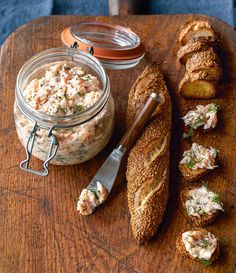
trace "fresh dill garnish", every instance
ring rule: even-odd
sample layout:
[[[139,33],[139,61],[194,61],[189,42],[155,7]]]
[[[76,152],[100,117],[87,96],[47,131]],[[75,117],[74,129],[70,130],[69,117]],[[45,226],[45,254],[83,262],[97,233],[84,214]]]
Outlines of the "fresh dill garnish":
[[[229,241],[230,241],[228,237],[225,237],[221,239],[220,242],[221,245],[224,246],[228,245]]]
[[[188,167],[189,169],[193,169],[196,163],[191,159],[190,161],[185,164],[187,168]]]
[[[208,266],[211,265],[211,261],[210,260],[202,259],[201,260],[201,261],[204,266]]]
[[[206,180],[202,180],[201,178],[202,186],[205,186],[203,187],[208,188],[208,182]]]
[[[219,204],[221,203],[221,197],[219,193],[215,193],[212,199],[212,202]]]
[[[90,190],[95,196],[97,200],[99,200],[99,196],[97,191],[95,190],[91,190],[90,188]]]
[[[208,241],[204,238],[200,241],[199,246],[203,248],[207,248],[208,244]]]
[[[182,139],[188,139],[192,138],[194,130],[192,127],[189,127],[189,129],[186,134],[185,132],[182,137],[184,138]]]
[[[74,113],[77,113],[83,111],[84,107],[81,105],[77,105],[77,103],[74,107]]]
[[[82,79],[87,81],[91,80],[91,76],[88,74],[84,76],[83,75]]]
[[[215,113],[218,111],[219,111],[219,105],[216,105],[215,103],[215,105],[211,107],[208,111],[208,112]]]

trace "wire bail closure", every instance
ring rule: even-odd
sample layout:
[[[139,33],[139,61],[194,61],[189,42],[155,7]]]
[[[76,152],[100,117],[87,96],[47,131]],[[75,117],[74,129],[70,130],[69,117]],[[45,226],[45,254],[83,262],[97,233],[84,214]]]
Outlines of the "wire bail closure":
[[[48,167],[49,162],[54,158],[57,152],[59,145],[59,143],[56,137],[52,132],[54,128],[54,126],[48,129],[48,138],[51,139],[48,155],[47,154],[47,159],[43,162],[44,171],[40,171],[34,170],[29,168],[29,164],[33,149],[37,130],[41,128],[40,127],[35,121],[35,124],[31,131],[29,136],[27,142],[25,149],[27,158],[23,161],[20,164],[20,168],[25,171],[42,176],[47,176],[49,172]]]

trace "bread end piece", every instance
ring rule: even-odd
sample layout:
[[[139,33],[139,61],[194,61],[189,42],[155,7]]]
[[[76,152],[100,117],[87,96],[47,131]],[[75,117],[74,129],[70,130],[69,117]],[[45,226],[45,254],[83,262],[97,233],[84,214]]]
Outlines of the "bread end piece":
[[[198,98],[202,99],[207,98],[211,98],[216,96],[216,83],[215,78],[211,76],[211,75],[204,71],[200,71],[202,72],[197,72],[187,73],[185,74],[183,79],[180,81],[179,86],[179,94],[186,98]]]
[[[185,204],[189,197],[189,191],[194,189],[197,188],[196,186],[194,187],[188,187],[182,190],[180,194],[182,204],[185,217],[196,226],[198,227],[202,227],[206,226],[210,224],[220,215],[221,211],[217,211],[212,214],[204,214],[199,217],[201,218],[188,215],[187,211],[186,210]]]
[[[204,37],[212,37],[213,39],[217,39],[217,36],[212,27],[209,21],[205,20],[194,20],[196,21],[188,22],[186,23],[183,28],[180,34],[179,39],[179,40],[182,45],[186,45],[188,41],[189,41],[193,38]]]
[[[180,254],[184,257],[189,258],[196,261],[201,262],[201,260],[197,259],[192,257],[188,251],[186,249],[184,244],[182,240],[182,234],[187,230],[183,231],[178,235],[176,242],[176,247]],[[216,260],[219,258],[220,250],[219,243],[217,243],[217,246],[209,261],[210,261],[210,265],[211,264]],[[192,230],[196,231],[197,230],[202,232],[203,233],[207,233],[209,232],[205,229],[201,228],[193,228]]]

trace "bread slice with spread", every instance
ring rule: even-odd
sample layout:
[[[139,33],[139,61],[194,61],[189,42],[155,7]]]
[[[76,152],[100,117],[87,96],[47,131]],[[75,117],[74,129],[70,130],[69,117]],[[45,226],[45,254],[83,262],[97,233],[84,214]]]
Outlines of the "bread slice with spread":
[[[218,240],[216,236],[205,229],[201,228],[192,228],[194,229],[182,232],[181,232],[177,238],[176,245],[177,249],[182,256],[187,257],[191,259],[196,261],[201,262],[205,265],[209,265],[213,263],[214,261],[218,259],[220,251],[219,244]]]
[[[220,194],[209,190],[206,185],[200,185],[202,186],[189,187],[182,190],[180,195],[181,197],[181,201],[183,208],[184,214],[188,220],[192,222],[196,226],[202,227],[208,225],[213,222],[216,218],[223,211],[223,205],[220,199]]]
[[[196,143],[193,143],[190,149],[185,151],[179,164],[179,169],[183,177],[189,182],[193,182],[200,179],[201,178],[209,172],[217,167],[216,162],[217,157],[218,153],[218,150],[212,147],[205,147]]]
[[[200,130],[204,132],[207,132],[212,130],[216,128],[218,123],[218,117],[219,105],[218,105],[214,103],[204,105],[200,104],[188,110],[182,118],[182,119],[184,123],[184,130],[183,139],[187,139],[191,138],[196,130]]]

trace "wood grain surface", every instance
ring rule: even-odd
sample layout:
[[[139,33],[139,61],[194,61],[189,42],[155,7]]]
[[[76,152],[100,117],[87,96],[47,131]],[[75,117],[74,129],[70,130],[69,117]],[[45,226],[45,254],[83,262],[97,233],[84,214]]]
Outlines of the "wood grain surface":
[[[180,231],[191,227],[182,214],[179,198],[179,193],[184,184],[177,169],[179,159],[185,145],[181,139],[182,127],[180,116],[190,107],[202,102],[198,100],[186,100],[180,97],[177,92],[178,83],[184,74],[184,68],[176,60],[176,55],[179,45],[177,38],[181,28],[185,22],[199,16],[187,15],[155,15],[154,16],[98,17],[60,16],[39,18],[21,27],[9,37],[1,48],[0,59],[0,157],[0,273],[15,273],[108,272],[140,272],[144,273],[175,272],[187,273],[212,272],[231,273],[236,272],[236,209],[235,205],[236,191],[236,47],[236,33],[232,28],[217,19],[208,17],[219,34],[222,42],[221,56],[224,74],[217,97],[207,101],[217,103],[221,106],[219,127],[213,131],[196,137],[199,143],[216,147],[219,151],[220,167],[206,177],[210,188],[221,193],[226,213],[208,228],[220,238],[229,238],[228,244],[222,247],[220,259],[213,266],[205,267],[199,263],[182,258],[176,251],[175,240]],[[136,68],[123,71],[108,71],[111,82],[111,89],[115,99],[115,129],[112,139],[106,149],[95,158],[84,164],[73,166],[50,166],[50,176],[44,178],[20,171],[19,162],[25,158],[24,149],[17,137],[14,125],[13,110],[15,81],[18,71],[27,59],[44,49],[63,46],[59,36],[63,29],[77,22],[91,20],[120,24],[129,27],[139,34],[146,48],[146,56]],[[141,247],[137,245],[132,235],[126,198],[125,159],[122,164],[114,188],[107,202],[90,217],[81,217],[76,210],[76,199],[83,188],[87,185],[109,153],[120,140],[125,130],[124,126],[128,91],[145,66],[156,60],[163,71],[172,97],[173,107],[173,120],[171,158],[170,198],[163,222],[156,235],[149,243]],[[36,168],[41,162],[35,159],[33,164]]]

